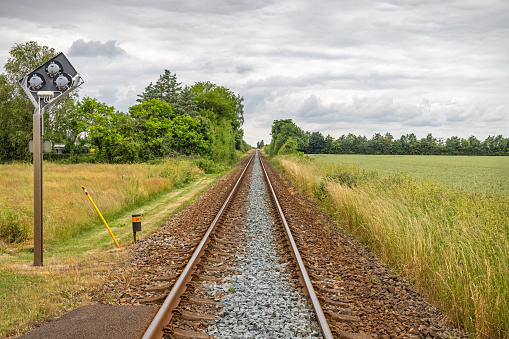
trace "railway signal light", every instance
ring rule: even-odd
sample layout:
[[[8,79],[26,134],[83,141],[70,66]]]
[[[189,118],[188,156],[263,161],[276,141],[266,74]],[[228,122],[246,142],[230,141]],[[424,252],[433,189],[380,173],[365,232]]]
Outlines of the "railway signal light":
[[[19,80],[20,84],[33,104],[36,108],[43,107],[51,107],[64,97],[72,90],[78,87],[84,82],[73,66],[70,63],[63,53],[59,54]],[[54,92],[54,96],[49,100],[44,100],[40,101],[41,97],[37,92]]]
[[[48,63],[45,68],[46,72],[50,77],[54,77],[60,73],[61,73],[63,68],[59,61],[55,61],[57,60],[53,60]]]
[[[71,91],[85,82],[82,79],[62,52],[33,71],[29,73],[19,80],[19,83],[29,98],[35,108],[33,116],[33,155],[34,177],[34,266],[43,266],[43,219],[42,215],[43,211],[43,174],[42,170],[43,154],[43,137],[44,131],[43,120],[44,110],[49,108],[54,105],[63,98]]]
[[[33,72],[29,80],[29,88],[34,91],[38,91],[40,89],[44,86],[46,82],[41,74]]]

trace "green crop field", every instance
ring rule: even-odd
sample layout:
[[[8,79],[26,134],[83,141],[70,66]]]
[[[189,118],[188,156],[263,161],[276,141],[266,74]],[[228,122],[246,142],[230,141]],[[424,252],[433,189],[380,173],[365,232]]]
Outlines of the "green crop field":
[[[423,293],[429,301],[443,310],[454,323],[465,328],[474,338],[509,338],[509,282],[507,278],[509,274],[509,157],[402,156],[348,155],[314,155],[310,157],[292,156],[277,157],[274,161],[284,170],[286,176],[297,188],[314,199],[337,223],[338,227],[343,229],[370,248],[394,270],[411,282],[416,290]]]
[[[486,193],[498,193],[509,195],[509,157],[476,157],[462,156],[390,155],[310,155],[310,157],[326,161],[335,164],[349,164],[359,168],[376,171],[380,173],[405,173],[417,179],[426,178],[445,185],[450,185],[469,191],[480,191]]]

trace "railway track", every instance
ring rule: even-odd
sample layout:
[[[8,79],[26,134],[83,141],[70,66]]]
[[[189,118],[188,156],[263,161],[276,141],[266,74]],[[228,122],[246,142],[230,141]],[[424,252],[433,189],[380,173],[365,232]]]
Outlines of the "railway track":
[[[289,288],[302,290],[309,301],[306,307],[313,307],[312,323],[316,321],[319,326],[305,333],[314,337],[330,338],[339,337],[339,331],[334,327],[332,332],[327,320],[331,318],[329,314],[324,314],[318,296],[323,297],[327,290],[322,287],[327,280],[322,278],[320,268],[311,265],[311,278],[297,246],[298,241],[294,238],[277,197],[276,189],[269,178],[269,174],[257,153],[254,153],[248,161],[218,212],[200,240],[195,237],[188,241],[181,251],[168,257],[170,266],[153,279],[154,284],[145,288],[145,292],[161,292],[161,294],[146,298],[144,302],[162,301],[162,295],[169,291],[160,309],[145,334],[143,338],[210,338],[207,332],[215,324],[217,319],[225,316],[224,306],[236,291],[235,284],[231,277],[241,275],[237,268],[240,256],[246,255],[246,244],[259,233],[256,229],[247,236],[245,228],[246,208],[250,185],[249,178],[253,175],[253,170],[261,171],[259,175],[265,182],[266,190],[265,194],[255,193],[265,200],[269,208],[265,211],[275,228],[276,243],[279,261],[287,261],[281,265],[276,265],[279,273],[286,272],[294,282]],[[257,319],[249,330],[257,329],[271,337],[270,332],[277,333],[277,329],[264,327],[263,320]],[[321,292],[316,293],[311,279],[320,279]],[[257,272],[262,278],[258,284],[263,285],[266,272]],[[272,300],[266,300],[264,308],[270,308]],[[216,287],[216,291],[210,292],[209,284]],[[303,297],[302,293],[295,292],[299,299]],[[308,249],[307,256],[313,256]],[[366,335],[362,338],[371,338]]]
[[[355,339],[382,338],[468,338],[463,332],[453,327],[439,311],[428,304],[402,279],[390,271],[362,246],[339,230],[331,220],[283,179],[275,168],[256,155],[244,160],[237,170],[227,174],[194,203],[177,215],[158,232],[147,238],[141,239],[133,250],[131,262],[134,272],[122,276],[130,278],[106,287],[105,295],[115,295],[115,303],[126,305],[153,304],[162,305],[143,338],[332,338]]]

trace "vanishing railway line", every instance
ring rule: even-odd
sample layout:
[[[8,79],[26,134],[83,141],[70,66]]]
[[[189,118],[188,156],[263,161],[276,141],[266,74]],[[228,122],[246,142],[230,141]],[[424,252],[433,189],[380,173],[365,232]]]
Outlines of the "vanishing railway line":
[[[180,262],[170,264],[169,271],[153,278],[157,283],[144,290],[164,292],[171,290],[145,334],[143,338],[177,337],[186,338],[210,338],[206,331],[222,313],[218,306],[224,307],[225,302],[221,303],[221,298],[235,293],[235,284],[230,284],[227,290],[223,289],[220,293],[210,293],[207,289],[206,285],[227,280],[233,273],[239,273],[233,265],[237,263],[239,254],[245,251],[247,241],[242,218],[245,208],[247,192],[249,188],[249,176],[253,175],[253,168],[260,169],[268,191],[262,199],[269,200],[276,225],[280,227],[280,252],[292,261],[285,269],[295,274],[297,284],[309,298],[323,338],[333,338],[332,334],[298,249],[264,165],[256,152],[250,157],[219,211],[192,253],[187,248],[178,255],[167,259],[187,259],[187,265]],[[277,329],[264,328],[264,324],[254,324],[254,328],[271,337],[270,332],[277,333]],[[264,305],[270,309],[270,299]],[[181,272],[175,273],[174,269],[183,268]],[[257,272],[262,276],[268,272]],[[237,333],[238,337],[243,337],[243,333]],[[250,335],[253,335],[253,328],[250,328]],[[315,337],[319,337],[319,333],[314,332]],[[270,315],[266,322],[271,322]],[[255,227],[254,236],[258,234]],[[301,329],[301,333],[309,333]],[[242,186],[244,190],[240,193]]]
[[[159,311],[145,333],[144,338],[330,338],[357,339],[380,338],[467,338],[464,334],[451,326],[440,312],[425,302],[407,283],[391,272],[368,251],[338,229],[328,218],[284,181],[274,167],[267,163],[257,153],[243,161],[242,167],[226,175],[190,206],[177,215],[157,233],[139,241],[132,254],[138,275],[116,290],[118,304],[161,304]]]

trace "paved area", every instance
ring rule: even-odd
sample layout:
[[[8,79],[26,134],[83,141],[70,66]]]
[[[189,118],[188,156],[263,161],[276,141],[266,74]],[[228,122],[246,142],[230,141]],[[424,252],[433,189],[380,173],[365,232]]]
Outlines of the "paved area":
[[[42,338],[63,339],[73,338],[74,339],[102,339],[106,338],[111,339],[120,339],[141,338],[158,309],[158,306],[137,306],[107,305],[97,304],[79,307],[57,319],[48,322],[20,338],[27,339],[38,339]]]

